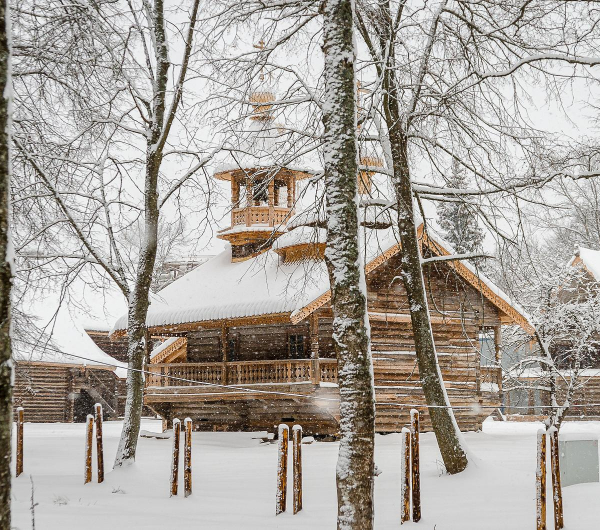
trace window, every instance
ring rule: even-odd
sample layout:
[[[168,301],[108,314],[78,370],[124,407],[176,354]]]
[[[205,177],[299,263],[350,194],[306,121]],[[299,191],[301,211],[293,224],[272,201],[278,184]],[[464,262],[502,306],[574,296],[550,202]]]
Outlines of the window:
[[[287,207],[288,197],[288,192],[286,182],[281,180],[274,180],[274,188],[275,206]]]
[[[238,342],[236,337],[233,337],[228,339],[227,344],[227,359],[229,362],[238,360],[237,359],[237,344]]]
[[[259,180],[253,183],[253,200],[255,206],[264,206],[268,205],[268,182]]]
[[[304,357],[304,335],[298,334],[289,335],[288,342],[289,350],[289,354],[290,358],[299,359]]]
[[[480,332],[479,336],[480,346],[480,366],[496,366],[496,355],[494,333],[492,329],[485,329]]]

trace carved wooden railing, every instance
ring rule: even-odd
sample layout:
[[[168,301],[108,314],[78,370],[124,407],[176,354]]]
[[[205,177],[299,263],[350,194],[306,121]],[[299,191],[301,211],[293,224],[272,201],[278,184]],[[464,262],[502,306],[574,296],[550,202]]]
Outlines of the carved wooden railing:
[[[297,360],[257,361],[217,363],[174,363],[170,364],[162,363],[149,365],[147,369],[150,373],[147,378],[146,385],[152,387],[190,386],[202,382],[206,383],[234,385],[272,384],[307,382],[317,383],[321,382],[332,383],[337,383],[337,361],[328,359],[322,359],[316,360],[305,359]]]
[[[282,207],[256,206],[244,207],[246,208],[233,209],[232,214],[232,226],[243,225],[253,225],[260,224],[270,226],[278,226],[285,223],[291,212],[291,208]]]

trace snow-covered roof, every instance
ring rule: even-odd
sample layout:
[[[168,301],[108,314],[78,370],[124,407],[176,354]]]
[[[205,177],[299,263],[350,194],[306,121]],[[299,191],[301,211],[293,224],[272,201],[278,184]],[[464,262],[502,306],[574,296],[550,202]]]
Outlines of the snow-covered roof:
[[[231,263],[231,247],[221,253],[168,286],[159,293],[160,302],[153,300],[148,311],[147,325],[152,327],[200,321],[248,317],[267,314],[290,313],[303,306],[321,293],[327,285],[327,273],[324,263],[297,264],[291,265],[282,264],[280,258],[274,251],[270,250],[254,258],[241,262]],[[126,313],[115,322],[114,330],[124,329],[128,323]],[[310,275],[305,268],[310,267]]]
[[[308,306],[318,299],[324,300],[329,290],[329,281],[325,263],[319,260],[284,264],[273,248],[253,258],[240,262],[231,262],[231,249],[229,248],[166,287],[152,300],[146,322],[149,327],[170,326],[187,323],[268,315],[287,314],[293,319],[304,318]],[[399,246],[393,229],[373,230],[365,229],[364,262],[370,264],[387,259],[396,252]],[[522,322],[527,322],[525,312],[487,278],[465,262],[464,267],[477,277],[476,288],[484,284],[488,290],[488,296],[503,303],[503,310],[513,308]],[[127,315],[123,314],[115,323],[113,331],[126,329]],[[446,248],[442,240],[430,234],[429,241],[441,247]],[[294,229],[287,237],[295,238]]]
[[[174,336],[176,337],[171,337],[155,347],[151,352],[150,355],[150,359],[153,359],[167,348],[177,341],[180,337]]]
[[[584,266],[594,278],[596,281],[600,281],[600,251],[579,247],[578,251],[575,256],[571,260],[570,265],[575,265],[580,262],[583,263]]]
[[[305,226],[300,226],[285,233],[273,242],[273,249],[281,249],[304,244],[326,243],[326,237],[327,231],[322,228],[316,228]]]
[[[114,369],[119,377],[126,377],[125,364],[118,361],[99,348],[86,332],[85,328],[100,331],[111,327],[106,322],[115,319],[108,309],[121,313],[126,307],[124,297],[110,289],[102,290],[90,289],[81,278],[71,283],[72,292],[68,297],[61,293],[61,286],[57,285],[55,290],[48,289],[42,293],[32,292],[25,297],[22,309],[36,324],[24,333],[16,329],[13,344],[13,358],[18,362],[38,362],[71,365],[102,366],[108,369]]]
[[[241,130],[234,131],[230,138],[230,148],[228,152],[227,160],[215,165],[215,176],[229,180],[228,172],[241,169],[248,170],[261,168],[274,174],[282,167],[282,153],[289,153],[292,159],[291,163],[285,163],[285,169],[298,172],[298,176],[307,177],[316,172],[319,168],[306,166],[311,162],[303,157],[294,156],[294,146],[289,143],[289,135],[282,127],[270,120],[249,120]]]

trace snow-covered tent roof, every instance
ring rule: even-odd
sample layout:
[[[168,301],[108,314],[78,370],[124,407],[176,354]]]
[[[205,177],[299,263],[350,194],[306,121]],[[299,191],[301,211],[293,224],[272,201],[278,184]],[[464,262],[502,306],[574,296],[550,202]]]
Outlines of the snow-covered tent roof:
[[[580,246],[568,265],[575,266],[581,263],[592,276],[596,281],[600,281],[600,251],[588,249]]]
[[[126,366],[99,348],[86,332],[85,328],[100,330],[109,328],[107,321],[111,319],[111,314],[105,311],[107,305],[120,313],[126,307],[123,296],[110,290],[95,291],[86,287],[84,280],[76,280],[72,285],[73,290],[79,292],[73,297],[72,304],[69,297],[63,298],[59,288],[45,292],[42,296],[37,293],[31,293],[22,309],[36,324],[25,330],[16,330],[13,346],[13,358],[18,362],[27,362],[81,366],[94,366],[114,370],[119,377],[126,377]],[[82,306],[86,306],[89,310],[84,310]]]
[[[182,329],[181,325],[202,322],[278,315],[289,321],[296,323],[302,320],[315,310],[328,302],[330,298],[329,281],[324,261],[312,260],[296,263],[284,263],[273,249],[253,258],[240,262],[231,262],[231,250],[227,249],[162,290],[152,302],[148,311],[147,324],[150,328]],[[528,318],[524,311],[510,301],[509,297],[488,279],[468,264],[448,260],[449,265],[489,299],[513,322],[530,329]],[[393,229],[371,230],[365,231],[364,258],[367,274],[379,266],[401,250]],[[423,240],[434,253],[441,255],[450,254],[447,244],[430,233]],[[123,314],[115,323],[113,331],[123,332],[127,324],[127,315]],[[196,329],[193,325],[187,329]]]

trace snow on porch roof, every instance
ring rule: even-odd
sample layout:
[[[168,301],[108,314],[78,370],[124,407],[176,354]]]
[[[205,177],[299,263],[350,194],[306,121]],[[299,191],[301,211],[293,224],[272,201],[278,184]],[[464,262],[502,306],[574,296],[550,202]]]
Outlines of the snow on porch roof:
[[[240,262],[231,263],[231,248],[224,251],[180,278],[153,296],[146,321],[149,328],[162,328],[163,332],[176,331],[179,325],[221,320],[273,316],[281,316],[296,324],[328,302],[330,297],[329,282],[325,263],[321,261],[309,261],[297,263],[284,263],[272,249],[256,257]],[[524,311],[510,301],[504,293],[488,279],[474,271],[472,267],[461,262],[448,262],[457,272],[482,293],[515,323],[527,329],[530,325]],[[366,272],[370,272],[399,252],[400,247],[392,228],[384,230],[366,230],[365,254]],[[430,233],[423,241],[437,254],[443,255],[449,253],[446,243]],[[112,332],[121,332],[128,326],[126,313],[116,321]]]
[[[577,265],[578,263],[582,263],[586,270],[593,276],[596,281],[600,281],[600,251],[579,247],[575,255],[571,260],[569,264],[571,266]]]

